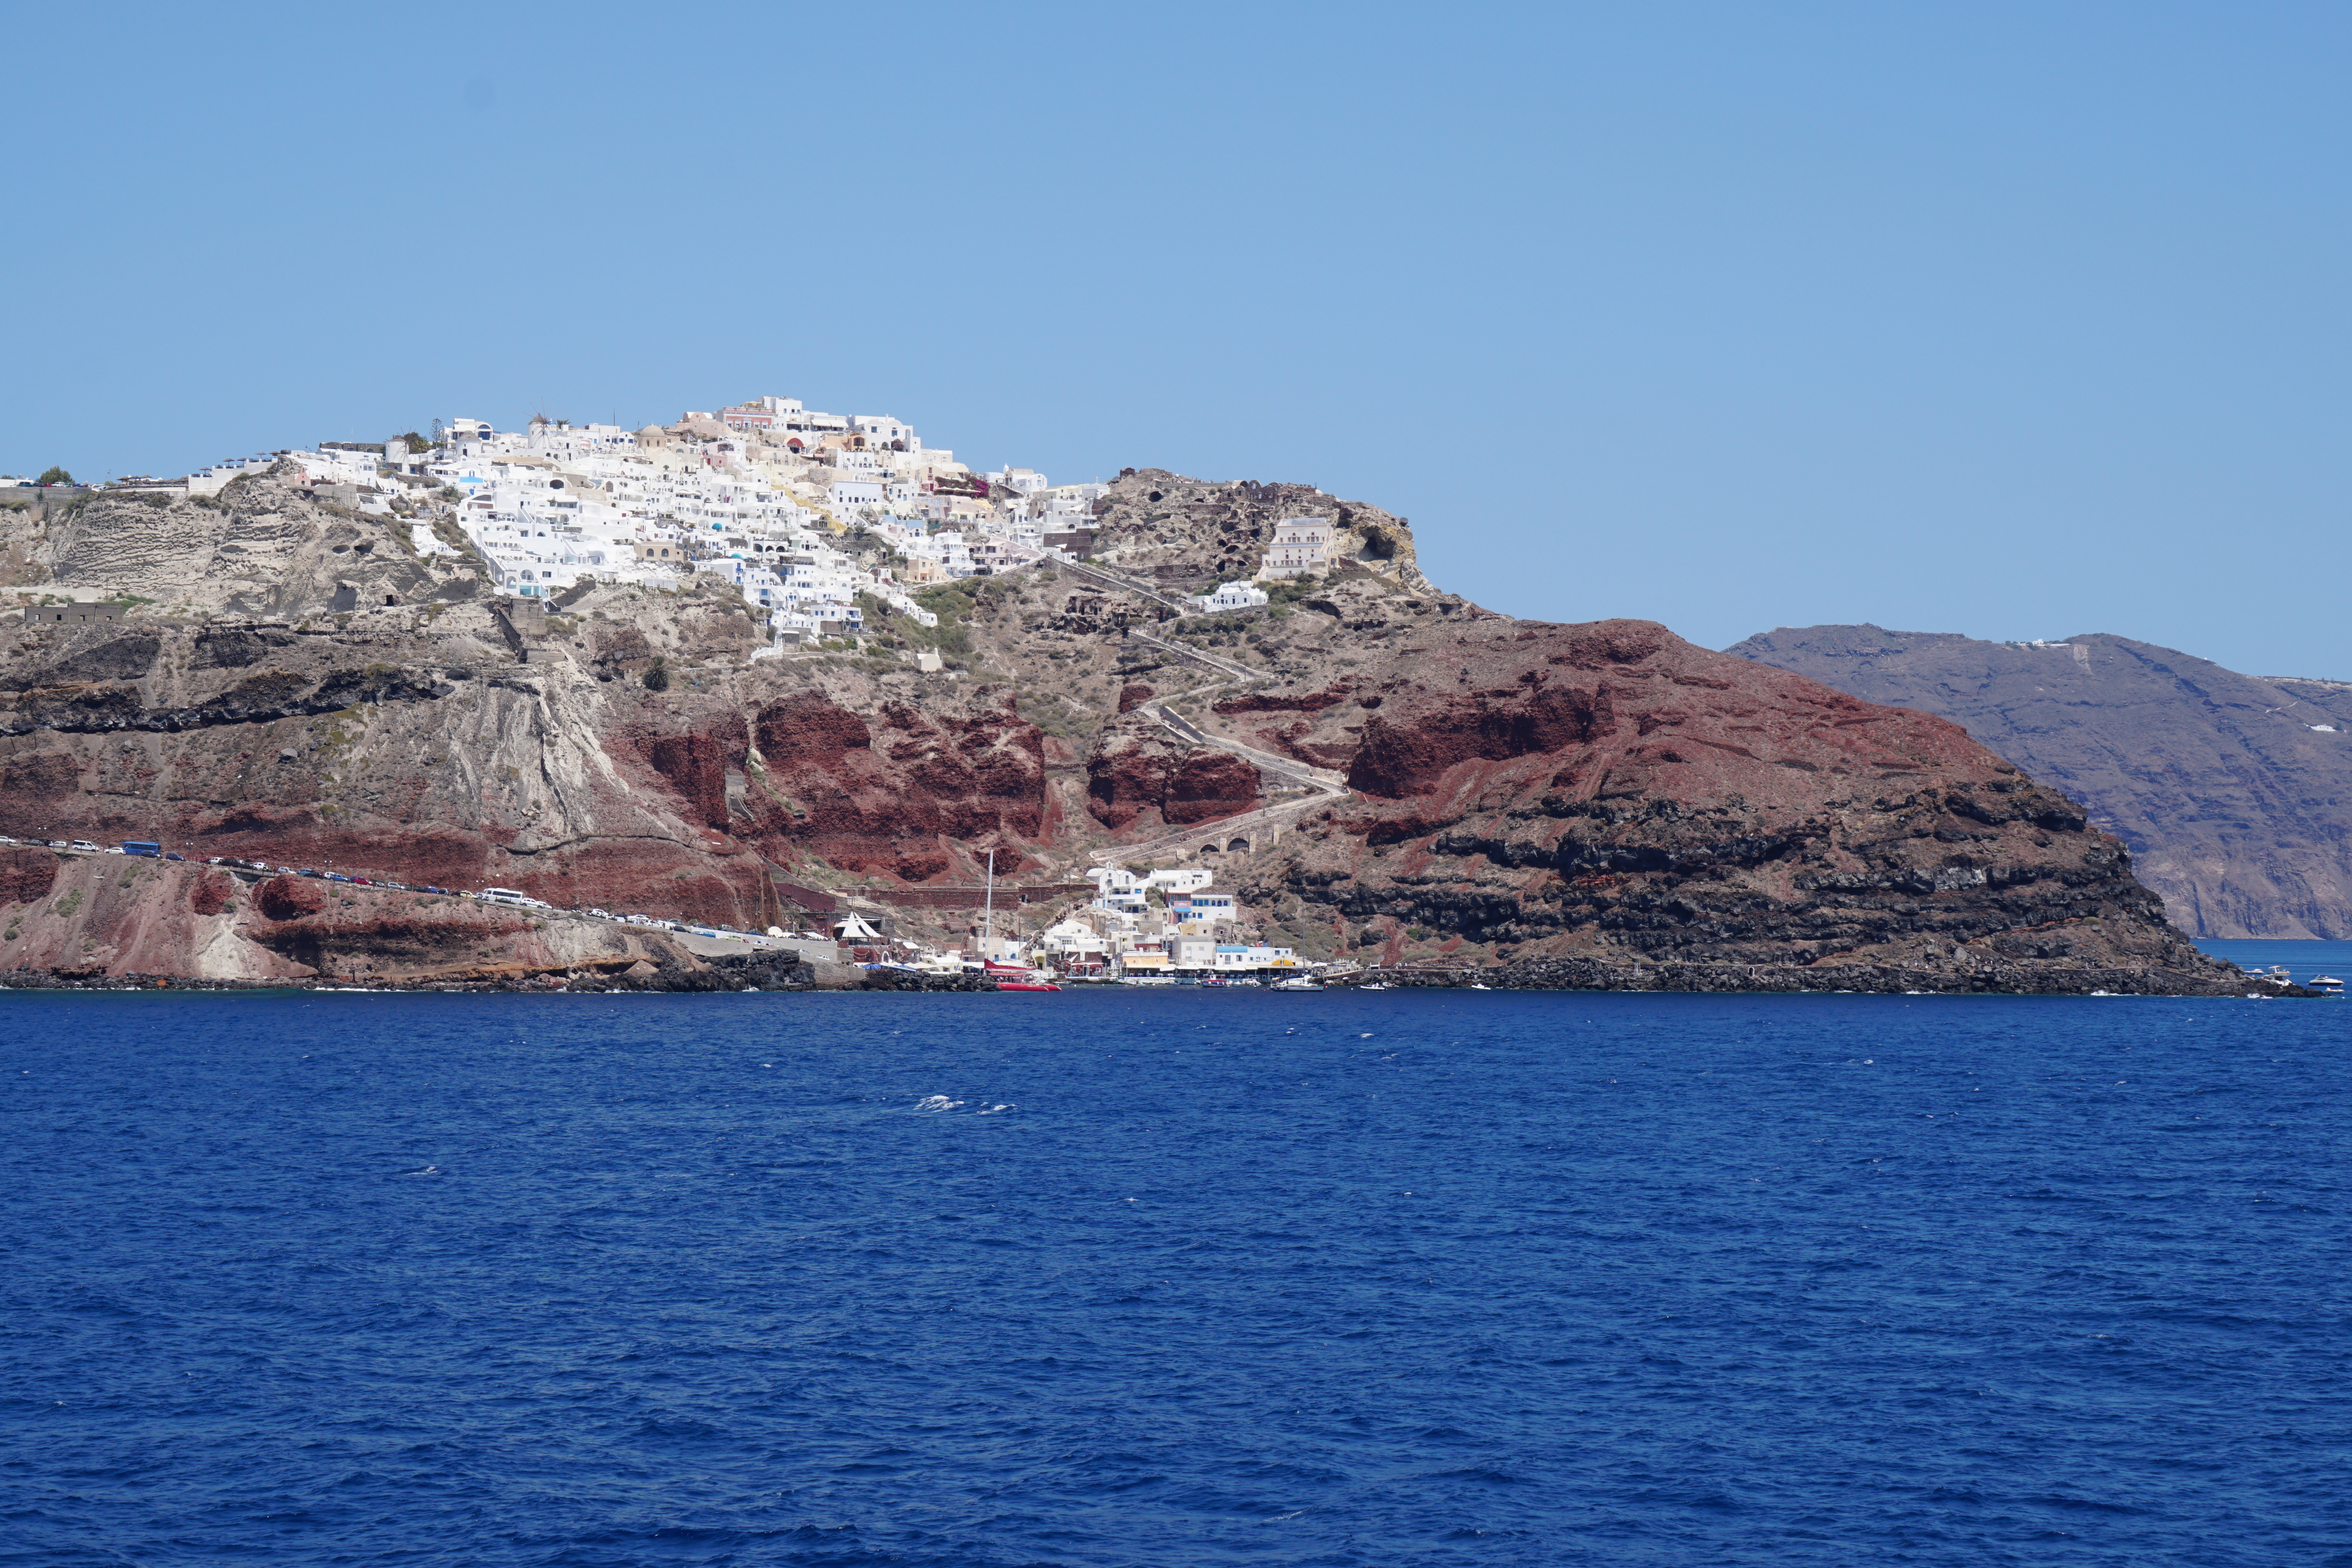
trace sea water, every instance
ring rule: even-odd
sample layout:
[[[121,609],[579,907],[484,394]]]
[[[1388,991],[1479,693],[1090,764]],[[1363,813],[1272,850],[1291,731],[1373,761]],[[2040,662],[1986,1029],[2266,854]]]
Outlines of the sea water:
[[[2286,969],[2294,980],[2304,981],[2318,976],[2329,976],[2340,980],[2352,980],[2352,942],[2306,939],[2203,939],[2194,943],[2201,951],[2253,972],[2264,972],[2275,967]]]
[[[2248,1564],[2352,1563],[2352,1322],[2347,1322],[2347,1003],[2308,1001],[1188,991],[963,996],[0,995],[5,1255],[0,1272],[0,1561],[14,1564]]]

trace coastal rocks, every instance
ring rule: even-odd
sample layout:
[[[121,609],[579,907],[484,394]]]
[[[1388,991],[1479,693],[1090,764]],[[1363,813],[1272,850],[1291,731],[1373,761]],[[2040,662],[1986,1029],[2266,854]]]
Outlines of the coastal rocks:
[[[1383,969],[1360,971],[1351,981],[1399,988],[1461,988],[1475,983],[1495,989],[1734,994],[1843,992],[1886,995],[2258,996],[2308,998],[2320,995],[2304,988],[2258,981],[2221,965],[2190,969],[2137,966],[2066,969],[1994,962],[1936,973],[1911,967],[1854,963],[1828,967],[1615,961],[1606,958],[1560,957],[1520,962],[1483,969]]]
[[[241,899],[232,876],[208,866],[113,856],[61,856],[47,851],[0,852],[0,983],[16,984],[18,973],[33,971],[92,978],[174,975],[219,981],[331,979],[344,982],[483,984],[541,975],[618,975],[646,962],[658,973],[707,967],[656,933],[551,911],[526,911],[469,900],[283,875],[262,879]]]
[[[205,883],[219,874],[205,867],[117,856],[63,856],[48,851],[16,851],[9,858],[19,866],[37,856],[47,859],[51,885],[37,893],[37,873],[0,883],[0,971],[40,971],[70,976],[98,977],[133,973],[212,978],[268,978],[293,972],[239,936],[232,904],[205,892]]]
[[[1276,863],[1260,861],[1244,894],[1320,910],[1344,946],[1402,961],[1440,934],[1488,946],[1516,961],[1651,961],[1806,967],[1878,963],[1908,972],[1955,973],[2030,963],[2071,975],[2130,968],[2235,981],[2165,924],[2156,898],[2131,878],[2127,852],[2058,793],[2038,787],[1943,719],[1868,705],[1804,680],[1697,648],[1649,622],[1570,626],[1491,623],[1430,636],[1354,698],[1356,747],[1346,766],[1363,806],[1308,821]],[[1297,750],[1279,719],[1341,712],[1326,689],[1230,705]]]

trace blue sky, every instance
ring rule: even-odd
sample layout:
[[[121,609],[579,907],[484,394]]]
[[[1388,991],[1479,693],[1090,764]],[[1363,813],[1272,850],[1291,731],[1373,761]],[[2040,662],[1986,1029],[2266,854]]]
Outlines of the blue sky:
[[[165,472],[259,448],[389,434],[445,416],[651,420],[768,392],[905,419],[978,466],[1026,463],[1064,482],[1151,465],[1218,478],[1297,479],[1409,516],[1437,580],[1507,612],[1559,620],[1647,615],[1711,646],[1769,627],[1847,620],[2011,639],[2107,630],[2175,645],[2255,673],[2352,676],[2336,601],[2347,577],[2347,11],[2324,5],[1969,5],[704,8],[485,5],[452,12],[305,6],[46,8],[12,11],[8,377],[0,471]]]

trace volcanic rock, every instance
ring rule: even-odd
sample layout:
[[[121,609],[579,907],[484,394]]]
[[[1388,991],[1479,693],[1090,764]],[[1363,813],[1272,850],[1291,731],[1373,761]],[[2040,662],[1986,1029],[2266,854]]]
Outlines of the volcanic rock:
[[[1123,473],[1099,507],[1097,568],[1046,566],[929,591],[936,630],[875,605],[861,650],[761,650],[755,611],[707,577],[674,593],[583,585],[525,635],[488,603],[470,557],[415,557],[404,520],[352,517],[278,477],[233,485],[217,506],[105,499],[58,520],[0,514],[0,546],[47,583],[150,599],[120,622],[34,630],[0,647],[0,833],[45,839],[156,839],[184,853],[360,873],[428,887],[516,886],[559,907],[549,913],[291,876],[240,878],[190,864],[16,851],[0,856],[0,968],[28,975],[523,986],[793,986],[796,969],[736,973],[649,928],[562,913],[592,907],[753,928],[855,899],[863,917],[956,941],[993,851],[1001,928],[1033,928],[1069,905],[1089,861],[1205,856],[1259,916],[1254,933],[1318,957],[1490,967],[1529,982],[1816,988],[2228,989],[2243,978],[2197,956],[2134,878],[2122,843],[1942,719],[1864,703],[1794,674],[1695,648],[1647,622],[1550,626],[1500,618],[1425,582],[1402,519],[1299,486],[1210,485],[1153,469]],[[1249,612],[1177,619],[1170,591],[1250,575],[1276,520],[1330,516],[1341,538],[1332,570]]]
[[[1732,647],[1730,653],[1805,674],[1864,699],[1941,715],[2042,781],[2083,802],[2094,821],[2130,846],[2138,878],[2164,898],[2172,921],[2200,937],[2352,937],[2352,683],[2242,675],[2187,653],[2107,633],[2079,635],[2063,643],[2012,644],[1861,625],[1779,629]]]
[[[1347,774],[1362,804],[1328,812],[1254,866],[1244,896],[1294,910],[1293,930],[1320,924],[1339,947],[1392,963],[1441,956],[1465,940],[1494,946],[1520,966],[1547,961],[1771,966],[1908,974],[1920,988],[1969,987],[1976,973],[2030,960],[2040,988],[2071,988],[2066,974],[2162,968],[2186,987],[2237,985],[2237,972],[2199,956],[2130,874],[2128,852],[2063,795],[2036,784],[1943,719],[1866,704],[1809,681],[1690,645],[1654,622],[1619,621],[1580,626],[1487,622],[1425,633],[1385,670],[1348,688],[1264,693],[1225,706],[1267,748],[1328,758],[1354,744]]]

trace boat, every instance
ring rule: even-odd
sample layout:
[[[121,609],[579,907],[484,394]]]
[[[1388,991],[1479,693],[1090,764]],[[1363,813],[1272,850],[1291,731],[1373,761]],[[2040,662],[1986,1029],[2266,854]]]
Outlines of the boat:
[[[1000,978],[995,981],[995,988],[1001,991],[1042,992],[1058,992],[1063,988],[1057,984],[1041,979],[1027,980],[1006,978]]]
[[[1482,983],[1474,982],[1468,988],[1484,991],[1491,989],[1491,988]]]
[[[1365,991],[1384,991],[1391,988],[1384,982],[1372,981],[1360,986],[1355,988]]]
[[[2344,983],[2338,977],[2315,976],[2300,983],[2306,988],[2319,992],[2324,995],[2341,997],[2344,993]]]
[[[1292,977],[1274,983],[1265,988],[1280,992],[1318,992],[1324,988],[1318,982],[1305,977]]]

